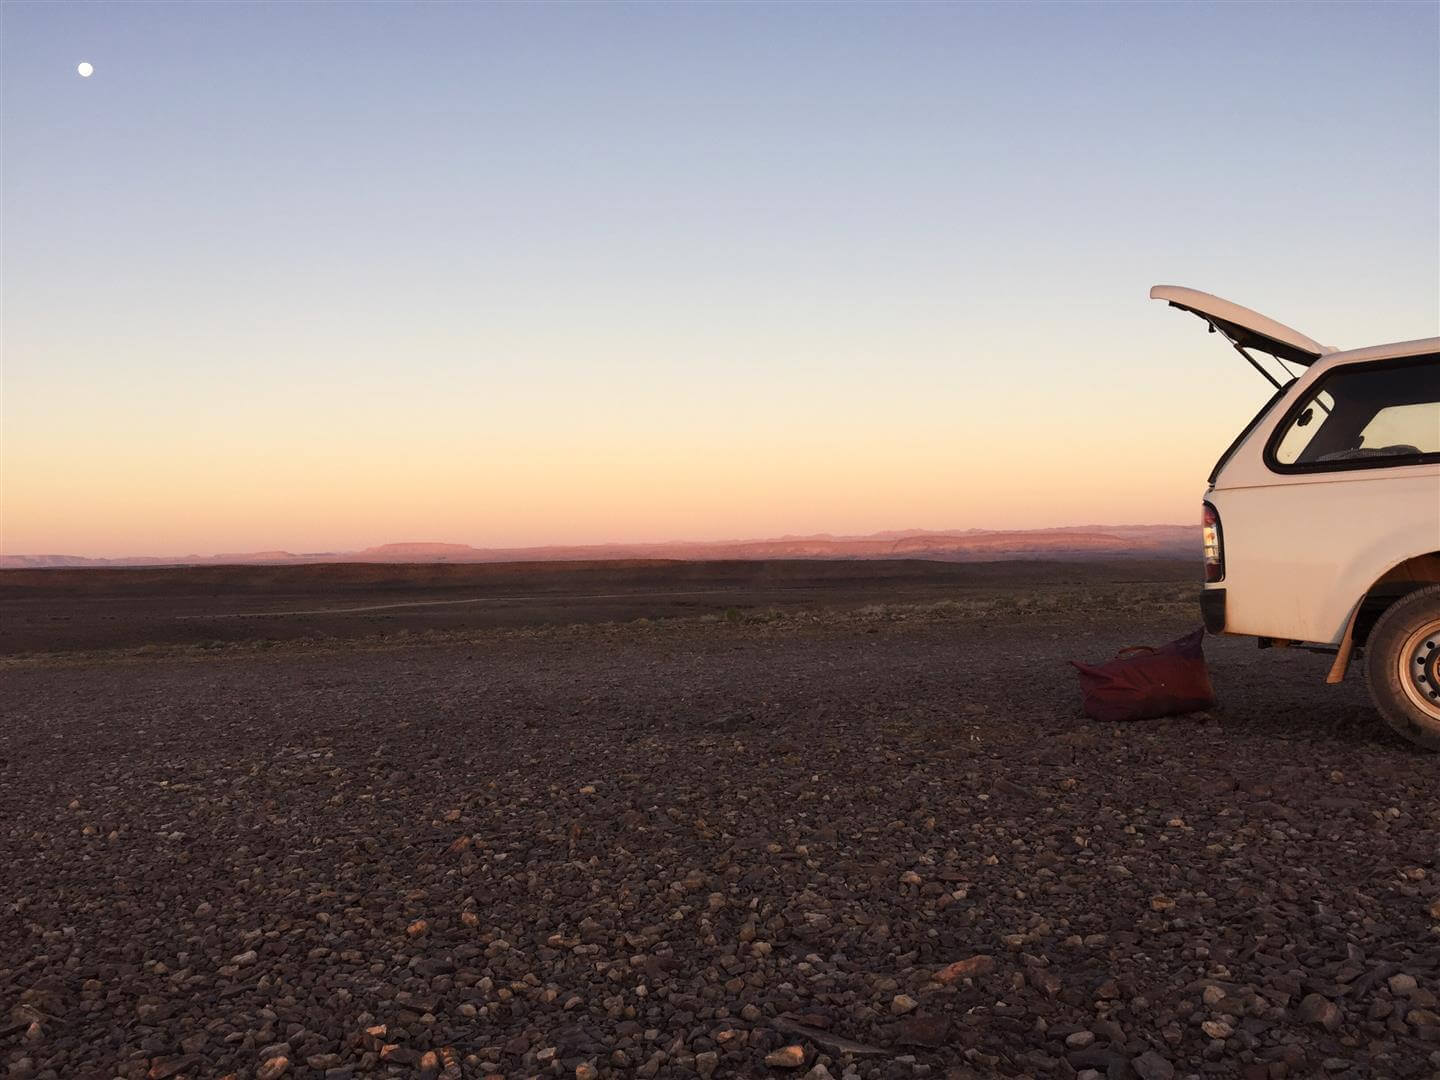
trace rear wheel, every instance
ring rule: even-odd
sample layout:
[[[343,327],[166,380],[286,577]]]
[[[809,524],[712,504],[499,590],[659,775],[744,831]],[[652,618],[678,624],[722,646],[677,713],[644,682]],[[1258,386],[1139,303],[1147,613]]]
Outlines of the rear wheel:
[[[1440,586],[1432,586],[1410,593],[1389,607],[1372,628],[1366,646],[1366,671],[1371,694],[1380,713],[1390,726],[1410,741],[1431,750],[1440,751]]]

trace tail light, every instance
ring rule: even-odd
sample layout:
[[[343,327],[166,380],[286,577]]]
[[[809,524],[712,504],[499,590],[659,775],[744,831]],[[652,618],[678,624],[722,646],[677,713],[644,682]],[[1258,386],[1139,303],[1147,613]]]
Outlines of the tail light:
[[[1202,504],[1202,535],[1205,581],[1211,583],[1222,581],[1225,575],[1223,536],[1220,519],[1217,510],[1207,502]]]

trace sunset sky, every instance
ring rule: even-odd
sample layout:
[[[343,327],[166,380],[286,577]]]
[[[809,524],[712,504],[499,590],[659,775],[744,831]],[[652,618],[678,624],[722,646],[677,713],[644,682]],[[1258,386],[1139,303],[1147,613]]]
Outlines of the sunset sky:
[[[1435,335],[1440,324],[1440,12],[1436,4],[534,4],[37,4],[3,5],[3,425],[0,545],[6,553],[155,554],[349,549],[398,540],[444,540],[481,546],[1194,520],[1210,464],[1264,399],[1267,385],[1198,321],[1145,298],[1157,281],[1215,291],[1341,347]]]

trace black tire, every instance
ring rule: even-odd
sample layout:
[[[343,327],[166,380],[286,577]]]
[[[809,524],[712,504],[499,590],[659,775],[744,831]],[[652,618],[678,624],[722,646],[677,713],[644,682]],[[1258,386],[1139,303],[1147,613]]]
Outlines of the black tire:
[[[1370,693],[1380,714],[1391,727],[1410,742],[1430,750],[1440,752],[1440,586],[1430,586],[1408,594],[1386,609],[1371,631],[1365,647],[1365,664]]]

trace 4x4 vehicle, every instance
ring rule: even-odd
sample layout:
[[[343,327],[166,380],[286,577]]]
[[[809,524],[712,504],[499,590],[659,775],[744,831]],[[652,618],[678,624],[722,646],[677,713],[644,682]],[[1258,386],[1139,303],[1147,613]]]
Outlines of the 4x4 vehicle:
[[[1363,655],[1370,691],[1380,713],[1395,730],[1419,745],[1440,751],[1440,337],[1343,351],[1319,344],[1299,332],[1226,300],[1188,288],[1155,285],[1149,295],[1202,318],[1275,385],[1275,393],[1220,458],[1212,471],[1202,510],[1205,580],[1201,609],[1209,632],[1256,636],[1261,646],[1303,647],[1336,653],[1327,682],[1341,681],[1356,650]],[[1285,370],[1277,379],[1266,365]]]

